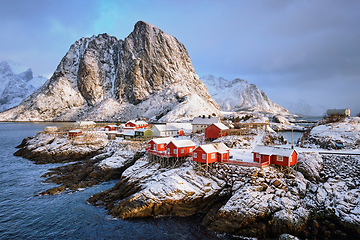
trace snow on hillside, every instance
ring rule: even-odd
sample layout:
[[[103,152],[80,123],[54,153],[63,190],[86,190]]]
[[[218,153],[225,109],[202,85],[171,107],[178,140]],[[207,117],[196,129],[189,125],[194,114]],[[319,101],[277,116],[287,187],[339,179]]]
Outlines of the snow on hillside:
[[[345,149],[350,149],[359,148],[360,142],[360,117],[348,117],[343,119],[338,122],[324,124],[316,126],[312,129],[307,137],[301,141],[300,146],[305,147],[318,148],[318,147],[322,148],[327,149],[337,148],[336,143],[342,143]]]
[[[288,110],[273,102],[268,98],[264,91],[260,91],[256,85],[250,84],[246,81],[238,78],[232,81],[225,80],[224,78],[218,78],[212,75],[202,76],[201,80],[206,86],[211,96],[222,111],[232,112],[236,111],[245,110],[253,110],[272,113],[281,114],[289,114]]]
[[[33,73],[31,69],[27,67],[22,64],[11,61],[2,61],[0,64],[0,112],[8,109],[20,104],[22,100],[28,96],[41,86],[47,79],[41,76],[33,77]]]
[[[143,118],[161,121],[174,121],[189,120],[196,116],[213,114],[220,115],[220,111],[209,94],[206,87],[196,74],[185,46],[174,37],[147,23],[140,21],[135,24],[134,29],[124,40],[118,39],[105,33],[89,38],[81,38],[72,45],[59,64],[51,79],[18,106],[0,114],[0,121],[71,121],[84,120],[107,121],[125,121],[136,118]]]

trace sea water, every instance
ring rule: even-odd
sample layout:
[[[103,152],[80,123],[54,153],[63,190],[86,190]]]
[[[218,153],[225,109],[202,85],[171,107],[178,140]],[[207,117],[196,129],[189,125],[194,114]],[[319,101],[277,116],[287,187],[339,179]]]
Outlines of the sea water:
[[[51,123],[0,123],[0,239],[233,239],[227,235],[214,233],[201,224],[201,217],[197,216],[185,218],[173,217],[128,220],[112,219],[103,207],[96,207],[87,203],[87,199],[94,194],[112,187],[118,181],[113,181],[91,187],[79,192],[69,193],[63,193],[56,195],[37,196],[37,193],[56,186],[55,184],[45,184],[40,176],[50,169],[63,164],[49,164],[37,165],[26,159],[13,156],[17,145],[21,143],[22,139],[28,136],[34,136],[37,131],[42,131],[46,125],[63,125]]]

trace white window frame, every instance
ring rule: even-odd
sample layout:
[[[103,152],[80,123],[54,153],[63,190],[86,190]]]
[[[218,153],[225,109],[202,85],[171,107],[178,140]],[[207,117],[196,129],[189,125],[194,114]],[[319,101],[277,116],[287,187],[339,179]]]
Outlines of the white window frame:
[[[168,154],[170,154],[170,148],[168,148],[167,151]]]
[[[197,158],[197,154],[198,153],[194,152],[194,158]]]
[[[278,154],[277,159],[277,161],[282,162],[283,160],[283,156],[279,156]]]
[[[174,149],[173,153],[176,154],[177,154],[177,149]]]
[[[206,160],[204,159],[206,159],[206,154],[202,154],[202,159]]]
[[[260,158],[260,157],[259,153],[255,153],[255,158]]]
[[[149,142],[148,147],[150,150],[151,148],[151,144]]]
[[[211,159],[215,159],[215,153],[212,153],[211,155]]]
[[[181,149],[181,153],[184,153],[185,152],[184,149]]]

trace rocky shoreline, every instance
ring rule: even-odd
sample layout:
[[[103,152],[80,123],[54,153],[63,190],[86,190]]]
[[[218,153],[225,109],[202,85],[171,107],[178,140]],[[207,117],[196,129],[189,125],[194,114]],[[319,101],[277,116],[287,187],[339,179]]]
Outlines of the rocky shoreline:
[[[111,216],[122,219],[167,216],[190,216],[204,212],[203,224],[214,231],[249,237],[264,238],[276,238],[285,232],[301,238],[320,239],[357,239],[360,235],[360,185],[358,165],[360,161],[360,157],[343,157],[326,155],[322,157],[314,153],[299,154],[299,163],[297,169],[291,169],[271,166],[264,168],[247,167],[217,163],[212,165],[208,173],[202,170],[189,159],[178,167],[164,167],[157,163],[149,161],[141,143],[133,142],[129,144],[124,141],[111,141],[105,140],[95,148],[81,141],[66,140],[61,137],[50,137],[39,134],[35,137],[24,140],[15,154],[27,158],[36,163],[72,162],[66,165],[53,169],[43,175],[46,181],[60,185],[38,195],[55,194],[82,189],[112,179],[119,179],[118,183],[113,187],[90,197],[88,201],[93,205],[105,207]],[[74,160],[72,152],[78,146],[82,146],[81,153]],[[112,166],[116,162],[121,164]]]

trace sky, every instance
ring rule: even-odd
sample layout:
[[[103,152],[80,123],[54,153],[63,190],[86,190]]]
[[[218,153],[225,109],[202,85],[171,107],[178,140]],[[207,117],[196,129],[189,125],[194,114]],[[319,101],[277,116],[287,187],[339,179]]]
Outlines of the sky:
[[[256,85],[267,94],[270,99],[293,112],[323,116],[328,108],[350,108],[352,116],[357,115],[360,111],[360,0],[300,0],[296,1],[284,0],[203,0],[150,0],[114,1],[108,0],[0,0],[0,61],[9,60],[21,63],[31,68],[35,74],[50,77],[72,44],[80,38],[105,33],[124,40],[131,32],[136,22],[140,20],[147,22],[176,37],[187,49],[195,70],[200,77],[209,74],[229,80],[240,78]]]

